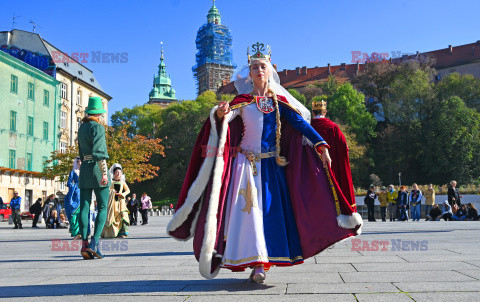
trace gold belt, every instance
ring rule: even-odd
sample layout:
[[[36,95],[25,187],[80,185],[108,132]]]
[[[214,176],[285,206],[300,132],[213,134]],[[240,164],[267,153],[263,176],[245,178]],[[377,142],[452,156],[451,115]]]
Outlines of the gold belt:
[[[84,161],[87,160],[93,160],[93,156],[91,155],[84,155],[83,159]]]
[[[242,149],[239,151],[246,156],[246,157],[249,161],[252,167],[253,173],[254,176],[258,175],[258,172],[256,166],[256,162],[260,162],[261,160],[262,159],[274,157],[276,156],[276,152],[258,153],[253,153],[253,152]]]

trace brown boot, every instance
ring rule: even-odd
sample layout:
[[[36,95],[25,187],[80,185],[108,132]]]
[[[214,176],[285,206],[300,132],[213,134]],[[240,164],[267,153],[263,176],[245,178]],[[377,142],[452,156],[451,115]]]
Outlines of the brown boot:
[[[84,260],[87,260],[94,259],[94,258],[93,254],[89,251],[87,250],[89,245],[89,244],[88,240],[83,240],[82,243],[81,254]]]

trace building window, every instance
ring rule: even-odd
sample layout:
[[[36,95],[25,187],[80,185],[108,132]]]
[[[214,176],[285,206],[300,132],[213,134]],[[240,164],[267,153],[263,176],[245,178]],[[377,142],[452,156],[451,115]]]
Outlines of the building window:
[[[14,75],[11,75],[11,87],[10,91],[13,93],[17,94],[18,92],[18,77]]]
[[[67,112],[63,111],[61,111],[61,116],[60,125],[62,129],[66,129],[67,127]]]
[[[65,83],[61,83],[61,96],[63,99],[67,99],[67,85]]]
[[[67,144],[63,142],[60,142],[60,152],[62,153],[66,153],[66,150]]]
[[[82,106],[82,94],[80,90],[78,90],[77,93],[77,104],[78,106]]]
[[[14,169],[16,168],[15,161],[16,163],[16,151],[14,150],[9,150],[9,168]]]
[[[43,122],[43,138],[44,140],[48,140],[48,122]]]
[[[33,83],[29,82],[28,85],[28,94],[27,98],[31,100],[34,100],[35,98],[35,85]]]
[[[48,90],[44,90],[44,94],[43,105],[48,107],[49,105],[49,92]]]
[[[42,159],[42,163],[44,171],[45,170],[47,166],[47,159],[48,161],[47,157],[43,156]]]
[[[16,119],[17,113],[14,111],[10,111],[10,131],[16,131]]]
[[[32,171],[32,155],[31,153],[27,153],[26,159],[27,163],[27,169],[28,171]]]
[[[29,135],[33,136],[34,134],[34,118],[30,116],[28,116],[27,133]]]

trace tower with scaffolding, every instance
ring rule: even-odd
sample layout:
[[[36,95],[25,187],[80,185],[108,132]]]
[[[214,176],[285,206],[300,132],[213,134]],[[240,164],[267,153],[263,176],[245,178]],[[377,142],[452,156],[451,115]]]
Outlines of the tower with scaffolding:
[[[192,70],[197,81],[198,95],[207,90],[216,91],[221,86],[230,82],[233,73],[236,66],[233,62],[232,47],[232,37],[228,27],[221,23],[221,17],[219,12],[215,5],[215,0],[209,12],[207,18],[207,23],[201,26],[197,33],[196,44],[198,51],[196,55],[196,64]]]

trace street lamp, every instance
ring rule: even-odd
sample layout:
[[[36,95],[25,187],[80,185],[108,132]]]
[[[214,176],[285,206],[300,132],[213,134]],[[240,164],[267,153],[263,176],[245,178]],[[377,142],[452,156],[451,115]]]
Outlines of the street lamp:
[[[399,181],[399,186],[401,186],[401,172],[398,173]]]

